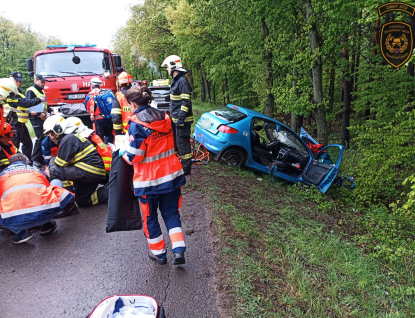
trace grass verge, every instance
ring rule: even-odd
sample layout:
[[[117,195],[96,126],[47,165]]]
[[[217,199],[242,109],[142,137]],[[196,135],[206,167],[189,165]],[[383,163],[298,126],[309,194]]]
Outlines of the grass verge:
[[[415,316],[415,291],[413,278],[403,267],[391,268],[365,254],[364,250],[355,246],[349,236],[355,229],[346,216],[342,214],[342,207],[332,207],[333,203],[329,196],[319,196],[317,201],[312,189],[299,187],[271,181],[268,175],[260,180],[250,171],[230,169],[212,162],[208,165],[200,168],[201,177],[191,179],[194,186],[202,190],[214,216],[215,228],[220,240],[219,252],[221,273],[220,288],[226,295],[227,317],[410,317]],[[326,211],[337,211],[338,215],[329,215]],[[307,200],[312,195],[315,200]]]

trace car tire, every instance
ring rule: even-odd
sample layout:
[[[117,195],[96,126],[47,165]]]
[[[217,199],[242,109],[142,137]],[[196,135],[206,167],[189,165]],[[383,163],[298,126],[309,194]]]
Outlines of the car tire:
[[[219,160],[220,163],[226,165],[238,168],[241,168],[244,164],[245,160],[245,156],[241,150],[235,148],[231,148],[224,151]]]

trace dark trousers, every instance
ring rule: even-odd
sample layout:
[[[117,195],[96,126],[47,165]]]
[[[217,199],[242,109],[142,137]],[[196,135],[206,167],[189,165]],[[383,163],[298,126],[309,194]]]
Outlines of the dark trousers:
[[[44,120],[42,120],[39,116],[35,116],[30,118],[30,121],[34,130],[37,139],[36,139],[33,150],[31,158],[33,162],[38,162],[41,164],[45,165],[46,163],[44,158],[42,154],[41,144],[44,138],[43,133],[43,126]]]
[[[113,124],[111,120],[112,119],[101,119],[95,121],[96,131],[97,135],[102,139],[104,143],[113,143],[114,137],[112,132],[113,130]]]
[[[81,169],[72,165],[64,167],[59,166],[55,164],[55,158],[52,158],[49,165],[50,173],[50,180],[57,179],[63,181],[67,180],[74,182],[75,200],[79,206],[89,206],[108,202],[108,190],[103,186],[97,189],[98,185],[106,183],[106,177],[97,175],[96,177],[92,176]]]
[[[148,241],[150,251],[159,258],[166,258],[166,250],[164,240],[158,219],[158,208],[169,233],[173,253],[183,253],[186,249],[183,232],[181,226],[181,221],[179,211],[181,203],[181,189],[178,188],[171,192],[162,194],[151,194],[139,197],[141,209],[143,216],[144,233]]]
[[[12,123],[13,130],[15,130],[15,136],[12,140],[13,144],[18,148],[20,147],[20,143],[22,143],[22,152],[31,162],[32,154],[33,144],[28,130],[25,123],[24,124],[17,121],[14,123]]]
[[[179,128],[172,122],[176,150],[178,151],[181,157],[181,163],[183,167],[184,172],[191,173],[192,159],[192,154],[190,140],[190,127]]]

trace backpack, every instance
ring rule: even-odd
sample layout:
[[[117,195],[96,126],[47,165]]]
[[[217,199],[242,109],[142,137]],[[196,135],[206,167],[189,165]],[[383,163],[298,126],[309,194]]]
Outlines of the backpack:
[[[112,90],[102,90],[98,95],[94,96],[94,100],[95,100],[100,111],[103,117],[107,119],[111,119],[111,111],[114,98],[115,98],[113,93]]]

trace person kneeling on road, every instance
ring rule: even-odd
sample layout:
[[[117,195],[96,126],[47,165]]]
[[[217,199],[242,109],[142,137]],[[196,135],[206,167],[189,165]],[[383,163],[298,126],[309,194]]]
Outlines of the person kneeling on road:
[[[106,183],[106,173],[104,163],[101,157],[92,143],[87,138],[83,137],[76,133],[65,134],[65,130],[67,126],[65,119],[57,115],[49,117],[45,122],[44,127],[44,134],[48,134],[52,130],[60,141],[59,147],[56,158],[52,158],[49,165],[50,179],[57,179],[63,181],[72,181],[75,192],[75,200],[78,206],[88,206],[108,202],[108,192],[106,188],[100,185]],[[57,215],[62,217],[67,215],[74,214],[69,210],[67,214]]]
[[[140,205],[143,215],[144,230],[149,246],[149,258],[160,264],[166,264],[167,260],[164,238],[159,225],[157,209],[159,208],[165,224],[170,236],[174,261],[174,265],[185,264],[184,253],[186,249],[179,211],[181,203],[181,188],[186,182],[182,166],[175,153],[174,146],[173,132],[169,116],[148,105],[151,99],[151,92],[147,87],[134,86],[126,92],[125,96],[133,113],[128,131],[129,144],[124,151],[123,158],[127,163],[133,165],[134,169],[133,184],[135,196],[139,197]]]
[[[24,155],[19,153],[10,157],[10,165],[0,173],[0,194],[1,198],[0,209],[0,224],[16,234],[13,238],[13,243],[17,244],[24,243],[33,238],[33,235],[27,230],[40,225],[40,235],[47,235],[53,232],[56,227],[56,222],[51,220],[60,210],[64,210],[73,200],[73,194],[60,186],[56,186],[59,182],[52,181],[55,185],[50,184],[45,173],[40,170],[29,165],[29,159]]]

